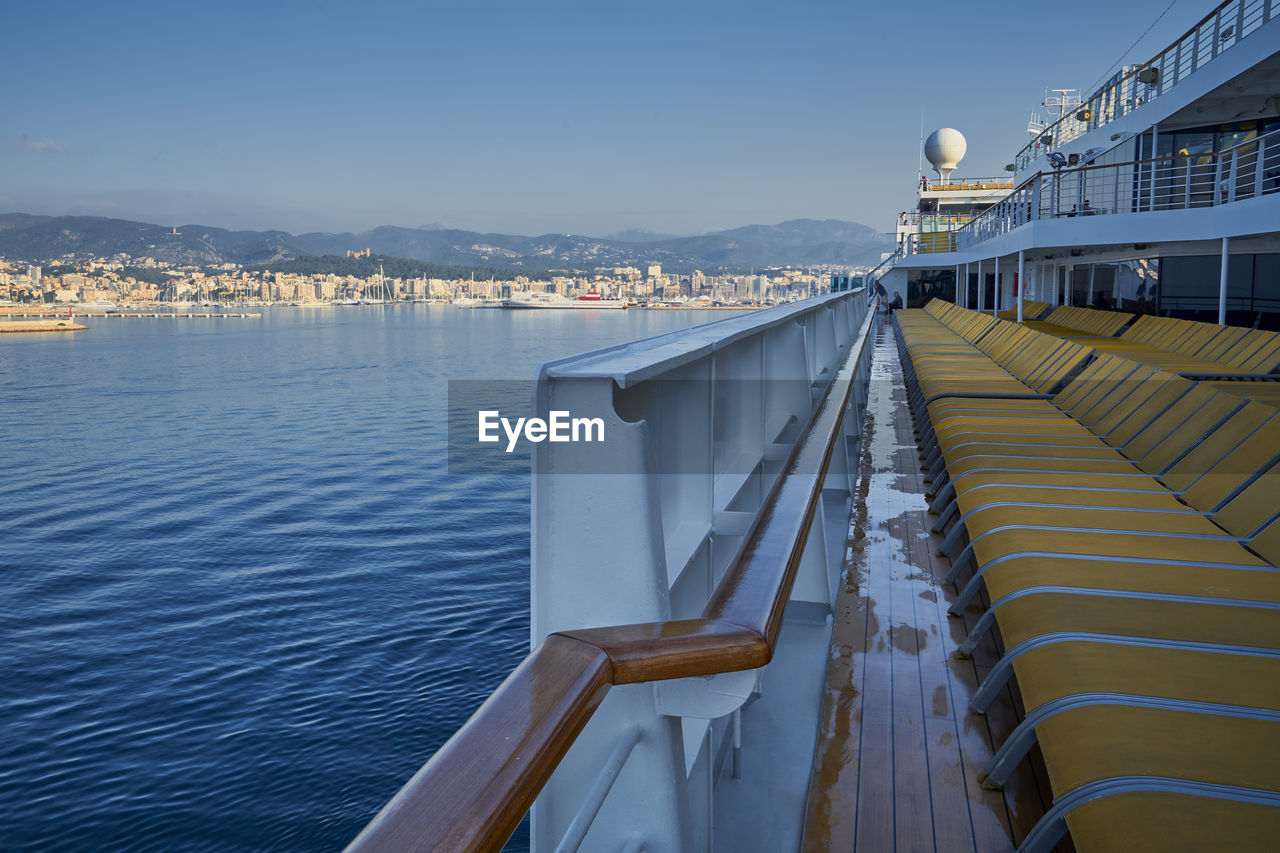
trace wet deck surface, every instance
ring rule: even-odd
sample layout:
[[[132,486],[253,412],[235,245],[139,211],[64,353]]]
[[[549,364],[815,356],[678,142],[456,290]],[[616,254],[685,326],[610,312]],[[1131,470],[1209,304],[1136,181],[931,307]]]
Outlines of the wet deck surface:
[[[863,442],[859,491],[850,530],[846,569],[837,609],[802,849],[809,851],[1013,851],[1043,813],[1049,792],[1036,749],[1001,792],[983,791],[976,778],[1020,716],[1015,687],[1005,690],[984,718],[968,712],[967,703],[998,654],[995,640],[989,637],[970,660],[956,660],[954,652],[978,618],[977,609],[963,620],[947,617],[946,610],[956,591],[943,580],[950,561],[935,554],[942,537],[929,532],[937,517],[930,516],[892,326],[882,322],[876,341],[869,404],[869,430]]]

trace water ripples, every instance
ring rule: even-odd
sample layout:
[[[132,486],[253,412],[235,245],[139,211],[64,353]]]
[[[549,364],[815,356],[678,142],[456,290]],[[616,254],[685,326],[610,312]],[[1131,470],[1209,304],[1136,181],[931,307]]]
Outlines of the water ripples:
[[[519,467],[457,474],[445,466],[445,378],[528,379],[538,361],[706,319],[676,311],[609,318],[537,317],[422,307],[339,313],[269,312],[260,321],[94,322],[91,331],[63,340],[0,341],[0,435],[4,436],[6,476],[0,482],[3,684],[0,699],[0,843],[7,849],[249,850],[340,849],[526,654],[528,638],[528,476]]]

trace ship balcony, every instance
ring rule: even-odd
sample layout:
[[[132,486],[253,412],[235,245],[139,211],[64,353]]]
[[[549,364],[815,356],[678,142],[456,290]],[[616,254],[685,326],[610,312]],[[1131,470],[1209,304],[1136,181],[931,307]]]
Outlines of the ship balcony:
[[[1078,228],[1077,243],[1146,242],[1139,230],[1127,235],[1126,223],[1153,224],[1152,240],[1238,236],[1231,233],[1214,234],[1214,228],[1231,228],[1231,221],[1241,219],[1239,235],[1275,230],[1258,226],[1259,214],[1274,208],[1274,195],[1280,191],[1280,131],[1274,131],[1220,151],[1195,154],[1180,153],[1161,157],[1038,172],[1003,199],[956,231],[956,251],[990,255],[986,248],[1030,225],[1069,221],[1095,223],[1096,227]],[[1039,238],[1016,240],[1028,249],[1049,245]],[[1212,217],[1188,217],[1188,212],[1212,212]],[[1224,216],[1219,213],[1229,208],[1242,216]],[[1177,218],[1150,215],[1177,212]],[[1257,204],[1271,196],[1264,208]]]
[[[1050,152],[1082,151],[1100,141],[1105,149],[1108,135],[1111,142],[1140,132],[1211,95],[1221,87],[1275,53],[1277,29],[1276,0],[1225,0],[1195,25],[1150,60],[1122,70],[1091,95],[1080,106],[1040,132],[1017,153],[1013,165],[1018,175],[1045,164]]]
[[[900,232],[905,226],[913,232],[929,232],[952,231],[970,222],[975,215],[967,212],[932,212],[904,211],[898,215],[898,225]]]

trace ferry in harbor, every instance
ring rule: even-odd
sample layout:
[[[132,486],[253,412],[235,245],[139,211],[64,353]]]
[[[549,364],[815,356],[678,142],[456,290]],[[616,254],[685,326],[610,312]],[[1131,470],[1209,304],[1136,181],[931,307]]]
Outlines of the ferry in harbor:
[[[1275,0],[1227,0],[1146,61],[1127,66],[1015,145],[1003,177],[956,178],[966,145],[961,129],[940,129],[926,147],[938,178],[917,182],[915,209],[895,217],[900,246],[863,280],[839,275],[826,295],[542,365],[537,376],[536,408],[604,414],[606,444],[533,446],[531,654],[351,843],[350,850],[499,850],[527,814],[533,851],[822,851],[1272,850],[1280,833],[1280,81],[1280,21]],[[879,293],[902,295],[906,309],[885,316]]]

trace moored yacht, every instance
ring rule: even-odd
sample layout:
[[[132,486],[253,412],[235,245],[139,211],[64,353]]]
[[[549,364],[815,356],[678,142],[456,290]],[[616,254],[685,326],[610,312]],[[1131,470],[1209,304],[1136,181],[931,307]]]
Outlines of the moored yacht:
[[[503,301],[500,299],[479,297],[464,296],[454,299],[452,304],[457,308],[471,309],[480,308],[499,308],[503,307]]]
[[[119,310],[119,305],[115,302],[103,299],[82,302],[73,306],[75,310],[79,310],[86,313],[97,313],[101,314]]]
[[[627,307],[623,300],[604,300],[600,294],[593,291],[587,294],[571,299],[561,294],[550,292],[517,291],[509,298],[502,300],[502,307],[512,309],[531,309],[535,310],[558,309],[623,309]]]

